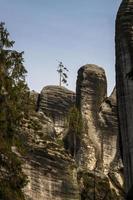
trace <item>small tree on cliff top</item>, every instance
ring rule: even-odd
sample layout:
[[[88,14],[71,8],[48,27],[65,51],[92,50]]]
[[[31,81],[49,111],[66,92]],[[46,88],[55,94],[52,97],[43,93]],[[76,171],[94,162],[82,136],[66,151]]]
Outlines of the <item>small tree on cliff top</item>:
[[[67,81],[68,77],[67,75],[68,69],[64,66],[62,62],[59,61],[59,63],[57,71],[59,74],[59,86],[63,85],[62,84],[62,83],[68,85]]]

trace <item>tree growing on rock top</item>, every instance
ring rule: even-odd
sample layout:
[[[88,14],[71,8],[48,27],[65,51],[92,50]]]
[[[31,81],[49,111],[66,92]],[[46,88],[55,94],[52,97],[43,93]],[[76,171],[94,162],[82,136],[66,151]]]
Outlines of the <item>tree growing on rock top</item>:
[[[68,86],[67,78],[68,80],[67,72],[69,71],[60,60],[59,63],[57,71],[59,75],[59,86],[63,86],[61,85],[64,84]]]

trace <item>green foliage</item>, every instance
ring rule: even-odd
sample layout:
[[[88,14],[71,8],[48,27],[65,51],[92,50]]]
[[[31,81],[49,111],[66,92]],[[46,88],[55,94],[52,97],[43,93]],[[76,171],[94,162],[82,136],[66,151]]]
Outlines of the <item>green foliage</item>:
[[[16,154],[12,152],[11,148],[11,144],[4,138],[0,137],[0,199],[5,200],[10,200],[14,199],[15,200],[24,199],[23,192],[22,194],[21,188],[25,186],[27,182],[27,178],[22,171],[21,166],[21,161],[17,158]]]
[[[58,68],[57,71],[59,74],[60,79],[59,82],[60,87],[62,83],[68,85],[67,81],[68,77],[67,75],[68,69],[64,66],[62,62],[59,62]]]
[[[10,137],[12,137],[12,134],[17,131],[18,126],[23,116],[26,111],[28,100],[29,93],[27,85],[25,82],[25,78],[26,72],[25,68],[23,64],[24,61],[22,55],[23,57],[23,52],[20,53],[14,50],[8,49],[13,47],[14,41],[9,40],[9,34],[7,30],[4,26],[4,23],[1,23],[0,26],[0,105],[2,109],[0,109],[0,132],[5,135],[6,133]]]
[[[81,136],[83,126],[81,113],[80,112],[77,108],[78,107],[74,106],[70,109],[68,116],[69,128],[69,130],[74,132],[76,135]]]
[[[117,200],[124,199],[122,194],[117,193],[110,185],[110,181],[108,177],[98,172],[97,173],[93,171],[81,171],[79,172],[78,173],[78,181],[80,186],[80,183],[82,187],[81,194],[81,200],[85,200],[89,199],[92,200],[96,199],[103,200],[109,200],[113,199]]]
[[[65,136],[63,140],[64,142],[64,146],[67,151],[74,157],[72,158],[76,158],[76,154],[78,151],[80,147],[82,132],[82,128],[83,126],[82,121],[82,117],[80,112],[79,111],[76,107],[77,106],[73,106],[70,110],[68,116],[68,120],[69,126],[67,135]]]
[[[24,199],[21,189],[23,188],[26,182],[26,178],[22,171],[21,167],[21,163],[17,157],[18,156],[14,153],[12,151],[13,140],[15,136],[19,135],[20,130],[20,126],[22,119],[28,115],[29,94],[29,90],[25,81],[25,76],[27,72],[23,64],[24,61],[23,56],[23,52],[18,52],[12,49],[13,47],[14,41],[10,40],[9,35],[4,23],[0,23],[0,199],[7,200],[5,199],[11,200],[9,199],[19,200]]]
[[[60,147],[63,147],[64,145],[63,140],[61,139],[57,139],[56,142]]]

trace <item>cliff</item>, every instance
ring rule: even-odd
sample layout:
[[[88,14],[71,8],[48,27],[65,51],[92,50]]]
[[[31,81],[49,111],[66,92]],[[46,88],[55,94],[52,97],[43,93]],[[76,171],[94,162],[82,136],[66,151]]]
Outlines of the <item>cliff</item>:
[[[85,149],[83,152],[84,156],[83,162],[86,167],[90,169],[94,169],[95,167],[107,173],[110,169],[113,163],[114,162],[119,163],[120,159],[118,141],[118,124],[117,115],[116,92],[115,88],[110,96],[111,97],[107,97],[107,85],[105,73],[103,69],[95,65],[85,65],[80,69],[78,73],[77,86],[77,97],[76,95],[77,104],[82,113],[82,116],[84,120],[85,134],[84,132],[83,138]],[[119,160],[116,160],[116,156],[117,158]]]
[[[118,108],[119,117],[120,129],[120,133],[122,145],[122,150],[125,173],[126,191],[128,192],[131,187],[133,187],[133,156],[132,152],[133,144],[133,136],[132,132],[133,128],[133,79],[132,81],[133,75],[133,1],[131,0],[123,0],[120,7],[117,15],[116,24],[116,86],[117,90]]]
[[[43,199],[56,200],[63,200],[94,199],[94,194],[96,199],[123,199],[123,177],[122,170],[123,168],[119,152],[118,137],[117,105],[116,100],[116,95],[115,88],[110,97],[107,97],[107,86],[105,73],[103,69],[95,65],[85,65],[79,69],[77,81],[77,87],[76,94],[63,87],[55,86],[48,86],[44,87],[40,94],[33,92],[31,93],[32,101],[32,109],[30,119],[23,121],[22,130],[22,134],[26,141],[26,147],[27,151],[26,156],[23,157],[24,162],[23,169],[28,176],[29,181],[24,190],[25,194],[27,200]],[[83,127],[79,139],[79,146],[76,152],[76,157],[73,157],[65,148],[64,143],[64,139],[67,136],[69,128],[68,117],[70,108],[74,106],[76,105],[82,115]],[[72,137],[68,142],[70,146],[74,145]]]
[[[77,180],[76,166],[74,161],[65,151],[63,146],[63,142],[57,137],[58,135],[56,131],[55,122],[52,117],[51,119],[47,116],[41,111],[42,107],[42,99],[40,99],[39,104],[39,110],[40,111],[36,112],[32,110],[29,120],[24,120],[22,126],[22,134],[26,141],[26,155],[22,158],[24,162],[23,169],[29,180],[28,185],[24,189],[26,200],[35,200],[37,199],[42,200],[46,199],[53,200],[76,200],[80,199],[79,194],[79,190]],[[38,104],[38,99],[35,97],[40,96],[33,91],[31,95],[32,97],[32,103],[34,104],[33,108],[36,108]],[[57,99],[63,98],[64,93],[61,94],[62,97],[54,98],[52,100],[54,106],[56,107],[56,103],[59,103]],[[52,95],[55,88],[60,90],[61,88],[53,86],[50,91]],[[53,110],[49,108],[51,112],[55,113],[56,117],[58,115],[57,111]],[[64,99],[66,98],[64,95]]]
[[[82,134],[82,139],[81,148],[77,156],[78,158],[79,166],[87,171],[93,171],[93,173],[100,174],[100,177],[106,177],[108,181],[108,184],[112,184],[118,193],[119,189],[123,187],[123,177],[121,172],[123,168],[122,163],[120,156],[118,136],[119,135],[118,126],[117,111],[116,92],[115,88],[110,96],[111,97],[107,97],[107,85],[105,73],[102,68],[95,65],[86,65],[82,67],[78,70],[77,86],[76,99],[77,105],[81,111],[84,125],[84,130]],[[115,180],[117,180],[118,186],[115,181]],[[122,196],[119,198],[122,199]]]

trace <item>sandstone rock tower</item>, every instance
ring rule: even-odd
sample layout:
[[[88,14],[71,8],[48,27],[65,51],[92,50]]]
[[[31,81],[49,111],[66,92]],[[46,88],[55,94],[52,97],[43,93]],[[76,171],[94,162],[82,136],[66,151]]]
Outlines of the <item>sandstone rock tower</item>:
[[[76,101],[78,106],[82,113],[83,121],[85,129],[82,138],[83,141],[82,152],[81,164],[82,166],[92,170],[96,168],[106,173],[108,173],[110,169],[114,162],[116,167],[118,165],[119,159],[118,153],[119,149],[117,141],[118,137],[118,130],[117,111],[116,106],[117,108],[115,88],[110,97],[107,97],[107,85],[106,76],[103,68],[97,66],[93,64],[87,64],[79,69],[78,74],[77,82]]]
[[[118,104],[118,108],[120,127],[120,132],[122,144],[122,150],[125,173],[126,189],[127,192],[133,185],[133,81],[131,77],[133,69],[133,0],[123,0],[119,9],[116,21],[116,82],[117,92]],[[129,77],[127,76],[130,75]]]

